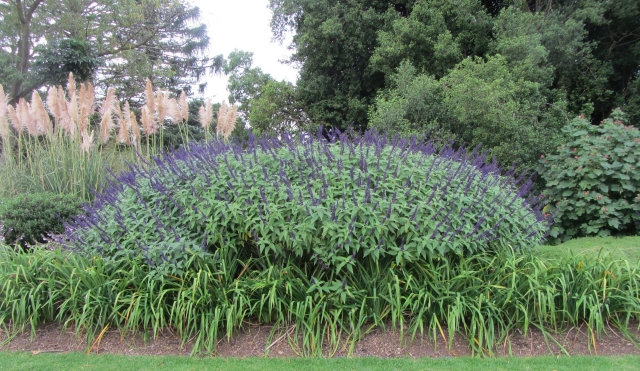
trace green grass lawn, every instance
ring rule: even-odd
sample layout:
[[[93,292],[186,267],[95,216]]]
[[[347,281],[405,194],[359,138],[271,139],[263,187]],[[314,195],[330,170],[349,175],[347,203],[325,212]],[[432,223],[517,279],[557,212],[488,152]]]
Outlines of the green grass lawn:
[[[618,371],[637,370],[640,363],[640,357],[588,357],[584,356],[572,357],[501,358],[483,359],[464,357],[459,358],[421,359],[409,359],[405,358],[389,359],[367,358],[337,359],[312,358],[302,359],[286,359],[249,358],[243,359],[222,358],[170,357],[103,355],[87,355],[80,353],[56,354],[7,353],[0,354],[0,370],[44,370],[49,371],[90,370],[151,370],[155,371],[218,370],[230,371],[239,370],[311,370],[330,370],[334,371],[353,370],[396,370],[400,371],[419,370],[468,370],[481,371],[544,370],[548,371],[557,370],[613,370]]]
[[[610,254],[617,259],[625,259],[634,264],[640,263],[640,236],[633,236],[620,238],[612,237],[592,237],[575,239],[559,245],[553,246],[542,246],[533,251],[534,253],[543,258],[550,259],[558,259],[572,254],[576,256],[594,257],[600,254]]]

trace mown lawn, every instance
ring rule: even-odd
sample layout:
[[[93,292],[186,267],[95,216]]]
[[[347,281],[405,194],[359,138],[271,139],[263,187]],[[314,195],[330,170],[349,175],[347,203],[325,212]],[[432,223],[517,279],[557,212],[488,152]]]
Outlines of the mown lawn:
[[[0,370],[42,370],[53,371],[84,370],[88,371],[129,370],[177,371],[196,370],[222,370],[226,371],[243,370],[258,370],[262,371],[279,370],[283,371],[294,370],[330,370],[334,371],[359,370],[381,370],[390,371],[431,370],[435,371],[446,370],[502,371],[523,370],[578,370],[582,371],[595,370],[613,370],[618,371],[637,370],[640,363],[640,357],[629,356],[623,357],[588,357],[584,356],[572,357],[500,358],[482,359],[465,357],[457,358],[427,359],[409,359],[405,358],[393,359],[364,358],[338,359],[311,358],[303,359],[286,359],[249,358],[243,359],[154,356],[88,355],[80,353],[56,354],[7,353],[0,354]]]
[[[558,259],[563,257],[572,255],[577,256],[594,257],[600,254],[611,254],[615,259],[627,260],[633,264],[640,264],[640,235],[620,238],[612,237],[601,238],[603,237],[592,237],[575,239],[559,245],[553,246],[544,245],[533,251],[539,256],[548,259]]]

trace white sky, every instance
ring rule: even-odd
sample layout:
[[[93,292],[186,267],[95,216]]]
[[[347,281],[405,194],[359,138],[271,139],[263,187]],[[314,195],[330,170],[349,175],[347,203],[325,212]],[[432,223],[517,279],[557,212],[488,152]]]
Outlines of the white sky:
[[[271,42],[272,35],[270,27],[271,12],[268,8],[268,0],[236,0],[232,1],[214,0],[189,0],[193,5],[199,7],[201,11],[201,21],[207,25],[210,38],[209,52],[211,56],[222,54],[225,58],[235,49],[253,52],[253,67],[259,67],[277,80],[285,80],[295,83],[297,76],[297,70],[289,65],[280,63],[279,60],[286,60],[291,53],[287,48],[287,41],[281,45],[277,42]],[[225,75],[205,77],[203,81],[209,83],[203,98],[211,98],[215,102],[228,101],[227,80]]]

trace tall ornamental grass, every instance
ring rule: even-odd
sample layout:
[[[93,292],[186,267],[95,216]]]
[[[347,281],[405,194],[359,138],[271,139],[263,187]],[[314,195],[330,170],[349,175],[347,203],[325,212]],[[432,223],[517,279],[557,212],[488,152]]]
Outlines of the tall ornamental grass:
[[[517,330],[526,332],[533,328],[542,330],[548,342],[553,344],[555,331],[584,324],[593,343],[611,326],[619,328],[629,340],[639,344],[627,329],[640,315],[640,272],[637,265],[607,256],[599,256],[591,260],[580,260],[574,257],[546,261],[531,255],[505,250],[497,254],[482,253],[462,258],[454,264],[446,260],[430,260],[407,266],[399,266],[392,262],[365,269],[359,266],[344,275],[345,283],[337,283],[337,290],[329,291],[294,264],[272,265],[265,259],[236,260],[230,248],[220,248],[217,259],[204,259],[192,253],[189,258],[199,269],[187,271],[183,276],[159,275],[148,267],[124,258],[113,261],[66,252],[40,249],[29,254],[5,248],[0,251],[0,321],[14,333],[27,327],[34,336],[37,325],[54,321],[86,337],[88,348],[99,339],[107,328],[117,329],[124,334],[143,332],[154,336],[167,327],[175,332],[183,343],[194,340],[193,353],[215,352],[217,342],[223,337],[231,336],[248,323],[274,324],[271,340],[280,328],[292,348],[301,355],[330,355],[345,347],[352,352],[356,342],[372,329],[390,327],[409,340],[420,334],[445,340],[450,347],[455,337],[464,337],[475,354],[491,355],[496,347],[510,344],[511,335]]]
[[[107,167],[116,173],[124,169],[127,163],[137,163],[161,152],[165,127],[169,124],[177,124],[183,143],[189,143],[189,133],[185,125],[189,115],[186,95],[183,91],[178,99],[170,97],[168,93],[159,89],[155,91],[149,80],[145,90],[145,102],[138,116],[127,102],[120,103],[113,88],[107,90],[102,102],[96,102],[96,95],[92,83],[77,84],[71,73],[65,90],[62,86],[49,88],[44,102],[37,90],[33,92],[30,102],[21,98],[15,106],[7,105],[8,99],[0,85],[0,137],[2,144],[0,155],[0,175],[3,181],[0,187],[0,196],[11,196],[33,192],[52,192],[60,194],[73,194],[88,202],[93,198],[92,190],[99,189],[104,185]],[[226,115],[216,130],[221,137],[227,138],[234,129],[235,116],[230,124],[225,121]],[[202,127],[208,131],[213,117],[209,103],[209,109],[200,116]]]

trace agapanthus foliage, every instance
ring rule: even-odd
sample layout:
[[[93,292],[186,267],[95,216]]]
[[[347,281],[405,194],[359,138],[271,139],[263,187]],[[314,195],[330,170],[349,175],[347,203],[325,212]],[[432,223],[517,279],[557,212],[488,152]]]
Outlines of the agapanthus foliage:
[[[549,224],[536,205],[540,197],[531,195],[531,183],[523,175],[515,180],[513,172],[503,173],[495,162],[485,163],[485,154],[423,140],[394,138],[368,131],[363,136],[336,133],[327,140],[326,136],[294,138],[287,136],[236,143],[214,142],[193,145],[156,158],[150,166],[136,166],[114,179],[83,216],[67,227],[68,247],[113,258],[143,259],[156,270],[178,274],[185,271],[189,254],[214,255],[221,246],[235,249],[240,256],[262,257],[274,263],[294,261],[317,272],[338,273],[359,263],[374,264],[392,259],[398,264],[499,249],[508,245],[516,249],[536,245],[544,238]]]

